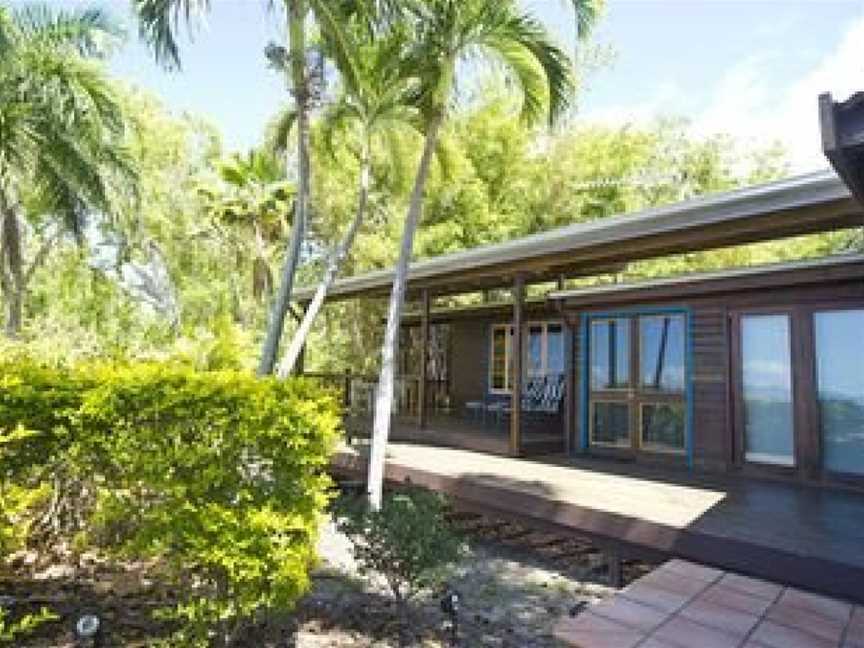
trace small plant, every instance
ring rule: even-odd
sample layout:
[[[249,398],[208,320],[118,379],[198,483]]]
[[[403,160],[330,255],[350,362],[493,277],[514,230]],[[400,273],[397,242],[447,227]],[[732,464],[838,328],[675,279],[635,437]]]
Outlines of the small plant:
[[[47,608],[43,607],[37,614],[28,614],[14,622],[8,619],[7,614],[3,607],[0,607],[0,645],[11,645],[19,639],[33,632],[40,626],[48,622],[59,619],[57,615]]]
[[[420,594],[440,586],[444,578],[444,568],[460,559],[464,550],[464,544],[446,519],[447,506],[442,497],[434,493],[419,489],[386,495],[379,511],[370,509],[363,498],[342,503],[336,510],[337,528],[347,536],[353,545],[354,555],[362,574],[377,573],[385,580],[396,601],[404,620],[409,618],[409,602]]]

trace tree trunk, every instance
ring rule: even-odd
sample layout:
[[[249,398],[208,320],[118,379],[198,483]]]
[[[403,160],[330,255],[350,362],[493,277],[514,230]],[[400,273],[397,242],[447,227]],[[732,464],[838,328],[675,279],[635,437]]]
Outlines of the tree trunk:
[[[376,510],[380,509],[382,500],[385,454],[390,428],[394,386],[395,361],[398,351],[398,335],[407,284],[409,264],[411,259],[414,237],[423,207],[423,194],[443,117],[443,109],[430,121],[405,221],[399,257],[395,270],[394,280],[388,307],[388,315],[382,347],[380,375],[376,393],[375,407],[367,487],[370,506]]]
[[[282,272],[280,286],[273,305],[258,370],[258,376],[264,376],[272,373],[277,357],[279,344],[283,331],[285,318],[289,307],[305,229],[308,211],[310,182],[309,147],[310,130],[308,113],[310,89],[307,84],[305,62],[305,0],[289,0],[288,5],[288,27],[290,43],[290,65],[297,115],[298,186],[295,201],[294,220]]]
[[[2,230],[0,237],[2,248],[0,252],[0,282],[6,304],[5,334],[10,338],[16,338],[20,334],[23,317],[23,290],[24,279],[20,222],[14,208],[3,195],[0,195],[0,215]]]
[[[314,322],[324,302],[326,296],[338,273],[341,264],[351,247],[358,231],[364,219],[368,200],[370,180],[370,147],[368,141],[364,143],[361,155],[357,210],[354,218],[341,242],[333,251],[329,257],[324,275],[306,312],[300,325],[294,336],[290,345],[277,370],[277,378],[284,379],[293,371],[304,344]]]

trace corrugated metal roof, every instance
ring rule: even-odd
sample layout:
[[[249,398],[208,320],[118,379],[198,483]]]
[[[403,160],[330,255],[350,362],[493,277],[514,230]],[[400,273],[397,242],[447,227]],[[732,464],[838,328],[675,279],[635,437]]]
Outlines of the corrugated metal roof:
[[[429,287],[442,294],[470,290],[469,277],[481,277],[482,286],[506,285],[507,273],[533,271],[535,280],[554,277],[556,272],[599,269],[598,254],[604,253],[607,265],[619,250],[620,261],[657,256],[675,251],[705,249],[735,242],[758,241],[803,232],[849,226],[862,217],[861,207],[851,198],[848,188],[833,171],[825,170],[769,183],[636,212],[571,225],[510,241],[417,261],[410,265],[409,288]],[[342,279],[333,284],[328,299],[338,299],[369,293],[388,294],[394,273],[391,268]],[[311,299],[314,287],[303,287],[294,296],[299,301]],[[782,215],[782,220],[776,222],[765,219],[770,215]],[[625,244],[631,246],[628,252],[622,251]]]

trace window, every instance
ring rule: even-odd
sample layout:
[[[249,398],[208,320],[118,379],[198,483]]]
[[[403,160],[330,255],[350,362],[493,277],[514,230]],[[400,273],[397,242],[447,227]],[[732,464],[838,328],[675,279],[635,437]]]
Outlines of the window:
[[[605,320],[595,320],[591,322],[590,345],[591,367],[591,386],[593,390],[601,390],[620,389],[628,387],[630,383],[630,322],[628,318],[618,318]]]
[[[593,401],[591,405],[591,442],[596,445],[626,447],[631,446],[630,425],[630,407],[628,403],[622,402]]]
[[[684,319],[683,315],[664,315],[660,316],[643,316],[639,318],[640,334],[640,388],[671,393],[683,393],[685,386],[685,372]]]
[[[641,404],[640,421],[641,447],[648,449],[666,451],[680,451],[684,449],[685,441],[685,410],[683,402],[671,402],[667,403],[645,403]]]
[[[795,464],[790,330],[790,317],[786,314],[766,315],[746,315],[741,318],[741,364],[744,418],[745,458],[749,461],[790,466]]]
[[[814,314],[814,338],[816,365],[817,393],[821,426],[823,465],[828,471],[847,474],[864,475],[864,340],[864,309],[818,312]]]
[[[523,365],[523,372],[526,377],[542,377],[547,375],[564,374],[563,325],[559,322],[529,322],[524,328],[524,341],[525,355]],[[512,385],[512,346],[514,327],[508,324],[500,324],[492,327],[490,371],[490,389],[494,392],[510,392]]]

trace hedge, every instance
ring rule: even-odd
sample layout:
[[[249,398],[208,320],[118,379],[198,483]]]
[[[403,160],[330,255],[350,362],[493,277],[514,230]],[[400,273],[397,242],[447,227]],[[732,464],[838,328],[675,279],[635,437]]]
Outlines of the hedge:
[[[161,364],[81,365],[71,368],[50,368],[27,359],[0,361],[0,436],[9,439],[0,448],[0,489],[50,485],[51,493],[31,516],[52,519],[53,530],[73,534],[78,545],[99,545],[136,558],[158,558],[184,586],[185,598],[172,613],[184,620],[183,631],[190,642],[214,643],[213,632],[232,634],[245,622],[267,612],[288,610],[306,589],[320,518],[327,504],[330,483],[325,470],[337,435],[337,399],[311,382],[298,379],[281,382],[238,372],[198,372],[187,367]],[[73,500],[71,520],[61,503],[64,495]],[[22,525],[20,518],[5,522]]]

